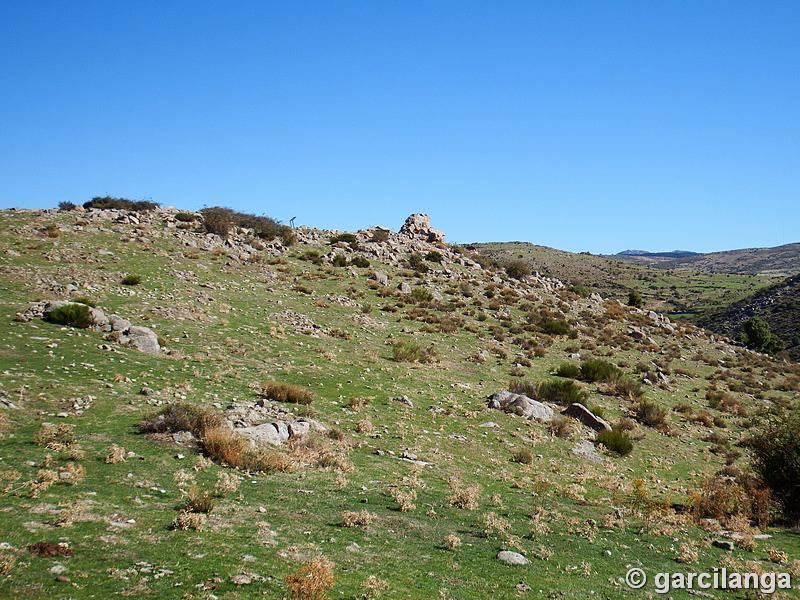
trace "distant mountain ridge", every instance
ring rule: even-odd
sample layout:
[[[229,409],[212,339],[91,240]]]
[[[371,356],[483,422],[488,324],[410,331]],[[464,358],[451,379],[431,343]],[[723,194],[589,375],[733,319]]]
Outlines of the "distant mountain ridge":
[[[652,252],[641,250],[636,250],[630,249],[617,253],[617,256],[653,257],[664,258],[683,258],[700,254],[701,253],[683,250],[676,250],[669,252]]]

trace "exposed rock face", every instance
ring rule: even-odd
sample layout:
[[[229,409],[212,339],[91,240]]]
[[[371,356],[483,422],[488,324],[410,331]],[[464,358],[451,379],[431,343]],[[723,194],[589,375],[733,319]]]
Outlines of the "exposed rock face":
[[[611,430],[611,426],[608,422],[592,413],[592,412],[580,403],[573,403],[562,412],[562,414],[573,417],[585,425],[597,431],[607,430]]]
[[[120,341],[124,344],[136,348],[141,351],[153,355],[158,355],[160,351],[160,347],[157,336],[154,331],[146,327],[134,326],[130,326],[123,336],[120,337]]]
[[[427,214],[417,213],[409,216],[400,230],[399,233],[414,239],[432,243],[440,242],[444,242],[445,235],[442,231],[430,227],[430,219]]]
[[[488,397],[487,402],[488,407],[500,410],[510,413],[514,413],[527,418],[535,418],[547,421],[552,420],[554,413],[553,409],[546,405],[521,394],[516,394],[509,391],[501,391]]]

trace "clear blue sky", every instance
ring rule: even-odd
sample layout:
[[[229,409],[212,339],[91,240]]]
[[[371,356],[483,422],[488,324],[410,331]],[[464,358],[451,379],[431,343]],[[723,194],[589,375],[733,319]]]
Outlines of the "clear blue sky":
[[[626,249],[710,251],[800,242],[800,1],[671,1],[318,1],[3,1],[0,12],[0,207],[53,207],[62,201],[81,203],[99,194],[150,200],[187,209],[221,205],[317,227],[353,230],[379,224],[398,229],[408,214],[425,211],[452,242],[523,240],[576,252],[613,253]]]

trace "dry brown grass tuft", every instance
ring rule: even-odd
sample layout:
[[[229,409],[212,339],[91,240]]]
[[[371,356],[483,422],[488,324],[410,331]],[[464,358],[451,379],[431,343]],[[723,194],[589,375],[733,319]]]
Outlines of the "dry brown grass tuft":
[[[335,581],[333,574],[334,563],[324,556],[320,555],[314,558],[307,564],[291,575],[286,577],[285,581],[289,588],[291,600],[325,600]]]
[[[112,444],[108,449],[107,454],[104,461],[107,464],[115,464],[118,462],[125,460],[125,452],[124,448],[119,446],[116,444]]]
[[[451,486],[453,493],[448,500],[451,505],[460,508],[468,510],[476,510],[478,507],[478,499],[483,490],[482,486],[476,483],[466,487],[460,487],[457,483],[453,482]]]
[[[358,526],[366,526],[372,523],[376,516],[374,513],[370,513],[365,509],[358,511],[343,511],[341,515],[342,517],[342,526],[350,528]]]
[[[274,401],[284,402],[304,405],[308,405],[312,403],[315,395],[308,389],[300,386],[279,382],[265,382],[262,386],[261,392],[264,398]]]

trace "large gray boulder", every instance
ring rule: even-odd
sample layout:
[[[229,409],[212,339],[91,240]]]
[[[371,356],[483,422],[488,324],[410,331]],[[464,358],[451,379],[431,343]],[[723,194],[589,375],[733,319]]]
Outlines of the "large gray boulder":
[[[585,425],[597,431],[607,430],[611,430],[611,425],[606,421],[593,413],[583,405],[579,403],[573,403],[564,410],[562,414],[572,417],[576,419]]]
[[[509,551],[505,550],[499,552],[496,558],[502,562],[509,565],[522,565],[529,564],[530,560],[523,555],[517,552]]]
[[[554,413],[553,409],[542,403],[521,394],[513,393],[509,391],[501,391],[488,397],[487,402],[488,407],[504,411],[505,412],[517,414],[526,418],[534,418],[546,421],[552,420]]]
[[[131,326],[125,333],[127,338],[126,344],[136,348],[141,351],[153,355],[158,355],[160,351],[160,347],[156,333],[151,329],[147,327],[135,326]]]

